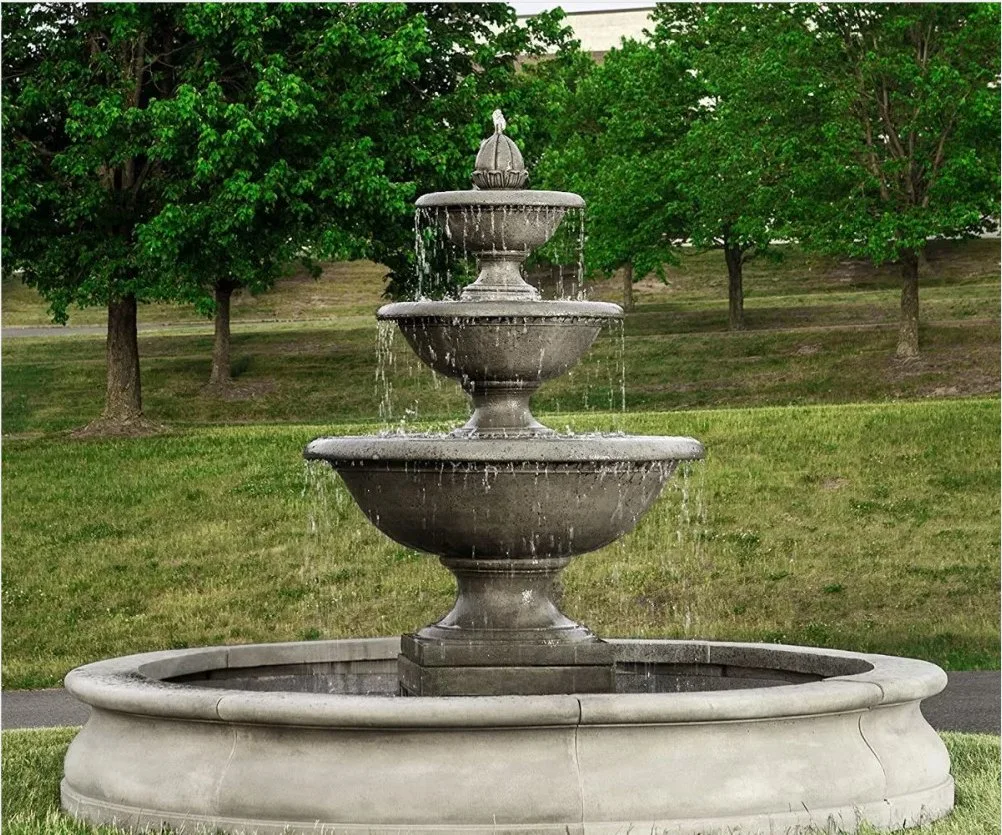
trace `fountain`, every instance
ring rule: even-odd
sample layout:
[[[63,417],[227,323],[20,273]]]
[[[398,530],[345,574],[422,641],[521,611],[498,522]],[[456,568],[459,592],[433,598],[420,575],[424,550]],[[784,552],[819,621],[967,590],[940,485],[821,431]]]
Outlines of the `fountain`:
[[[539,386],[575,366],[605,324],[623,315],[617,305],[572,300],[542,301],[522,277],[520,264],[583,202],[576,194],[529,190],[522,158],[496,112],[494,134],[481,144],[471,190],[424,195],[418,202],[452,244],[477,256],[479,274],[457,300],[397,303],[381,307],[377,318],[395,323],[419,357],[437,372],[457,381],[472,399],[471,419],[449,434],[319,438],[306,446],[306,458],[330,462],[370,521],[396,542],[436,556],[458,581],[455,605],[440,621],[401,637],[236,646],[157,652],[89,664],[68,674],[66,687],[93,710],[66,756],[62,807],[81,820],[130,828],[169,826],[180,831],[382,833],[625,833],[634,828],[669,833],[855,831],[862,820],[894,830],[944,816],[953,806],[953,785],[945,747],[920,714],[919,703],[945,686],[945,673],[923,661],[824,649],[702,641],[601,639],[560,612],[555,581],[571,559],[611,543],[632,529],[657,497],[679,462],[702,458],[704,448],[690,437],[559,436],[532,416],[529,399]]]

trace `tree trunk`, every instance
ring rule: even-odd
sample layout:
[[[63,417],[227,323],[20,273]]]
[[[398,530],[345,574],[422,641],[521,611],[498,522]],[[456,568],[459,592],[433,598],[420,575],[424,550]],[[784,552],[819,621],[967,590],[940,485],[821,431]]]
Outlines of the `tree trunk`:
[[[223,386],[231,382],[230,343],[230,301],[235,286],[227,280],[221,280],[216,283],[214,294],[216,307],[215,312],[214,343],[209,386]]]
[[[623,278],[623,310],[629,312],[634,309],[634,297],[633,293],[634,275],[634,271],[632,263],[628,263],[622,270]]]
[[[725,246],[724,250],[728,273],[729,326],[729,330],[740,330],[744,328],[743,297],[742,250],[735,246]]]
[[[901,256],[902,278],[901,311],[898,342],[896,353],[897,358],[909,359],[918,357],[919,353],[918,335],[919,303],[918,287],[919,281],[919,259],[916,251],[908,250]]]
[[[924,276],[931,276],[933,272],[933,268],[928,259],[925,250],[919,250],[917,254],[919,274],[920,278]]]
[[[125,424],[143,421],[137,329],[137,303],[135,295],[128,295],[122,298],[110,300],[108,307],[108,326],[106,346],[107,368],[106,404],[101,419],[109,423]]]

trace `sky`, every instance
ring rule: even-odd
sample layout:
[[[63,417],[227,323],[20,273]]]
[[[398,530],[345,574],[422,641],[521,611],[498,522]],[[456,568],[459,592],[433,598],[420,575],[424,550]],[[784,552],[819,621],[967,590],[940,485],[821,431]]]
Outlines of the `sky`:
[[[589,11],[607,10],[608,11],[652,7],[656,4],[651,0],[620,0],[616,2],[609,0],[567,0],[552,2],[545,0],[509,0],[510,4],[514,7],[519,15],[531,15],[560,6],[566,13]]]

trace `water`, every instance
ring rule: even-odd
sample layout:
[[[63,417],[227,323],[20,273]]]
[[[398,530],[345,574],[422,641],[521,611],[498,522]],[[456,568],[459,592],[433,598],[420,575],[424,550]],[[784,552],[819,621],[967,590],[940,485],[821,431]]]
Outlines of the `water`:
[[[457,299],[463,287],[475,280],[477,273],[476,261],[471,250],[467,233],[471,220],[476,220],[479,227],[480,219],[471,208],[449,209],[442,207],[416,208],[414,217],[416,284],[412,289],[411,300],[438,300]],[[449,224],[450,212],[463,218],[463,224]],[[458,236],[453,234],[457,226],[464,233]]]
[[[300,495],[304,511],[304,528],[302,544],[302,561],[299,573],[303,584],[309,591],[304,600],[311,610],[304,618],[304,623],[312,622],[312,629],[308,630],[309,635],[316,638],[328,636],[329,620],[329,606],[334,605],[337,597],[337,588],[330,588],[329,575],[338,570],[338,555],[341,551],[340,543],[333,542],[340,534],[339,524],[351,511],[351,500],[341,479],[326,462],[304,460],[303,485]]]
[[[624,576],[624,585],[635,586],[631,594],[657,625],[657,634],[669,634],[674,637],[694,637],[700,633],[701,620],[717,613],[704,610],[710,598],[708,591],[714,572],[714,560],[705,545],[708,535],[706,492],[706,466],[703,461],[680,462],[674,475],[667,483],[661,498],[654,505],[636,531],[617,543],[618,559],[627,567],[641,562],[646,570],[642,577]]]

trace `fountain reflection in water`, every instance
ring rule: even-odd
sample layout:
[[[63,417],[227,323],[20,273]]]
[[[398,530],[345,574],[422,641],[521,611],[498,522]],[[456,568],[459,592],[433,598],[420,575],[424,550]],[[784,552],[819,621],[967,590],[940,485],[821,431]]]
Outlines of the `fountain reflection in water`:
[[[385,305],[377,316],[398,328],[421,361],[460,386],[474,406],[468,422],[450,432],[319,438],[307,446],[306,458],[331,463],[370,522],[406,548],[437,555],[457,580],[454,608],[439,621],[400,638],[347,639],[165,651],[98,662],[70,672],[65,686],[93,710],[67,753],[61,792],[63,808],[86,822],[186,831],[488,835],[612,835],[633,830],[695,835],[857,830],[863,822],[894,830],[943,816],[953,807],[953,783],[945,747],[920,714],[919,703],[945,686],[945,673],[923,661],[823,649],[695,640],[601,639],[559,610],[559,574],[574,557],[606,546],[632,531],[680,466],[675,519],[638,533],[666,539],[660,579],[677,591],[668,605],[688,606],[685,578],[712,573],[701,553],[702,508],[684,469],[704,453],[694,439],[604,434],[559,435],[534,418],[529,401],[539,387],[571,370],[606,325],[622,320],[618,306],[573,299],[545,300],[521,278],[522,265],[583,202],[577,195],[524,189],[527,173],[498,112],[495,133],[480,147],[472,191],[425,195],[417,203],[453,246],[477,260],[478,275],[455,299]],[[337,520],[339,539],[351,531],[340,485],[324,485],[316,511]],[[419,217],[419,259],[429,256]],[[382,365],[376,384],[388,386],[390,366]],[[346,571],[360,553],[342,553]],[[678,573],[675,559],[692,561]]]

